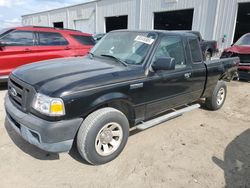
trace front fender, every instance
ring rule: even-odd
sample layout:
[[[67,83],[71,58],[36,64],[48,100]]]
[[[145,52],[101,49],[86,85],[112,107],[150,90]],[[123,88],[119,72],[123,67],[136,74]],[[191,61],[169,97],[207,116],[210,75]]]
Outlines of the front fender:
[[[111,92],[113,93],[108,93],[101,96],[96,99],[90,104],[90,108],[92,109],[103,105],[107,103],[112,101],[119,100],[128,101],[126,102],[130,103],[130,98],[126,94],[118,92]]]

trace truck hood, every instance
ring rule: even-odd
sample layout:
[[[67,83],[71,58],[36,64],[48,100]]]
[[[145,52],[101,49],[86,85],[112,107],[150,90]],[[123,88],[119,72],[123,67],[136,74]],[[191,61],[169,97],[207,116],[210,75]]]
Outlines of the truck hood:
[[[250,54],[250,46],[241,46],[235,45],[229,48],[225,49],[225,52],[231,52],[241,54]]]
[[[81,91],[87,89],[123,81],[128,80],[135,79],[135,75],[137,79],[139,75],[143,76],[144,72],[142,67],[138,68],[125,67],[113,61],[108,61],[101,59],[91,59],[88,57],[83,57],[79,58],[67,58],[52,60],[45,61],[31,64],[21,67],[15,70],[12,74],[16,77],[27,83],[35,88],[37,92],[53,97],[58,97],[70,92]],[[133,72],[136,71],[137,73]]]

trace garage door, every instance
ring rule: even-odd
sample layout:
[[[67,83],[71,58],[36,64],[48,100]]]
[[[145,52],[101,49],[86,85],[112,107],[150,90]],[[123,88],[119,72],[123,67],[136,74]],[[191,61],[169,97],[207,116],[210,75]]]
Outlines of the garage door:
[[[188,9],[184,10],[172,11],[163,12],[159,12],[154,14],[154,29],[163,30],[192,30],[193,17],[194,9]]]
[[[243,35],[250,32],[250,3],[240,3],[239,5],[237,19],[236,27],[235,31],[234,42],[235,42]]]
[[[79,30],[83,32],[93,34],[95,31],[95,23],[94,16],[92,16],[88,19],[75,20],[74,22],[76,31],[77,30]]]
[[[62,22],[54,22],[53,25],[55,28],[64,28],[64,23]]]
[[[127,29],[128,27],[128,16],[126,15],[124,16],[120,16],[110,17],[106,17],[106,32],[108,32],[114,30],[123,29]]]

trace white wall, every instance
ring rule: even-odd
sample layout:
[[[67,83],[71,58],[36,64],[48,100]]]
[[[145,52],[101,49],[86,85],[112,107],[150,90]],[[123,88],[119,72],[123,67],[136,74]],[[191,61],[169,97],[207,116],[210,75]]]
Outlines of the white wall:
[[[238,3],[250,2],[250,0],[219,0],[218,5],[218,13],[215,20],[216,24],[215,25],[213,37],[215,38],[215,40],[219,41],[219,44],[220,48],[224,48],[228,47],[233,43],[234,35],[236,24],[237,15],[238,9]],[[223,36],[223,35],[227,35],[227,37],[225,43],[221,43]]]
[[[53,26],[53,22],[58,22],[63,21],[66,28],[76,29],[75,20],[82,20],[82,23],[86,23],[89,28],[88,32],[97,33],[105,32],[105,17],[128,15],[128,29],[153,29],[154,12],[170,11],[175,10],[194,8],[193,28],[191,29],[200,31],[204,38],[208,40],[215,40],[219,41],[219,46],[222,48],[228,47],[233,41],[235,27],[238,7],[238,2],[250,2],[250,0],[99,0],[89,3],[50,11],[46,12],[29,15],[23,17],[23,25],[30,25]],[[227,34],[227,40],[222,45],[221,41],[224,34]]]
[[[95,33],[96,28],[95,27],[95,3],[88,3],[82,5],[63,8],[49,11],[35,14],[26,16],[23,17],[23,25],[28,25],[45,26],[49,26],[53,27],[53,23],[56,22],[63,22],[65,28],[74,29],[80,29],[84,32],[93,33]],[[76,28],[77,25],[76,22],[81,22],[86,24],[87,25],[84,30],[84,27]]]
[[[166,3],[170,0],[103,0],[100,1],[94,2],[77,6],[74,6],[67,8],[49,11],[48,13],[35,14],[30,16],[24,16],[23,21],[24,25],[42,25],[53,26],[53,22],[58,22],[63,21],[65,27],[75,29],[75,20],[84,20],[88,19],[92,21],[95,20],[95,28],[89,30],[93,30],[93,34],[94,32],[101,33],[106,31],[105,24],[105,17],[128,15],[128,29],[153,29],[154,12],[158,12],[176,10],[194,8],[193,30],[200,30],[205,39],[213,39],[213,32],[215,16],[216,12],[217,0],[179,0],[176,2],[170,3]],[[42,21],[38,22],[37,16],[42,14]],[[97,4],[97,10],[95,9]],[[32,16],[33,20],[31,21]]]
[[[135,29],[136,27],[136,1],[138,0],[105,0],[101,1],[98,1],[97,6],[98,7],[97,12],[97,33],[101,33],[106,32],[105,23],[105,17],[119,16],[124,15],[128,15],[128,29]]]
[[[211,33],[214,26],[214,22],[213,21],[215,17],[216,7],[216,1],[218,0],[179,0],[175,2],[175,1],[170,2],[166,0],[143,0],[142,3],[142,19],[141,28],[146,29],[153,29],[154,25],[154,13],[156,12],[160,12],[176,10],[187,9],[194,9],[193,24],[193,25],[192,29],[200,31],[204,38],[207,39],[212,39],[212,33]]]
[[[81,5],[68,8],[68,17],[69,15],[68,24],[68,28],[73,29],[79,29],[84,32],[94,33],[95,31],[95,3],[88,3],[90,4]],[[81,26],[77,24],[81,22],[87,25],[80,27]]]

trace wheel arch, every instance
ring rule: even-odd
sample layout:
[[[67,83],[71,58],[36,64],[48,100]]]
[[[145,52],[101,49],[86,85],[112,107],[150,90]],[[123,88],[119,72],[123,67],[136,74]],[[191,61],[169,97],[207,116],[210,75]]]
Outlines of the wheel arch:
[[[111,107],[116,109],[122,112],[128,119],[130,123],[134,123],[135,115],[135,111],[133,107],[133,104],[130,99],[128,95],[118,92],[114,92],[106,94],[105,94],[97,98],[92,102],[90,104],[86,113],[83,114],[83,118],[85,118],[90,114],[95,111],[101,108],[107,107]]]

